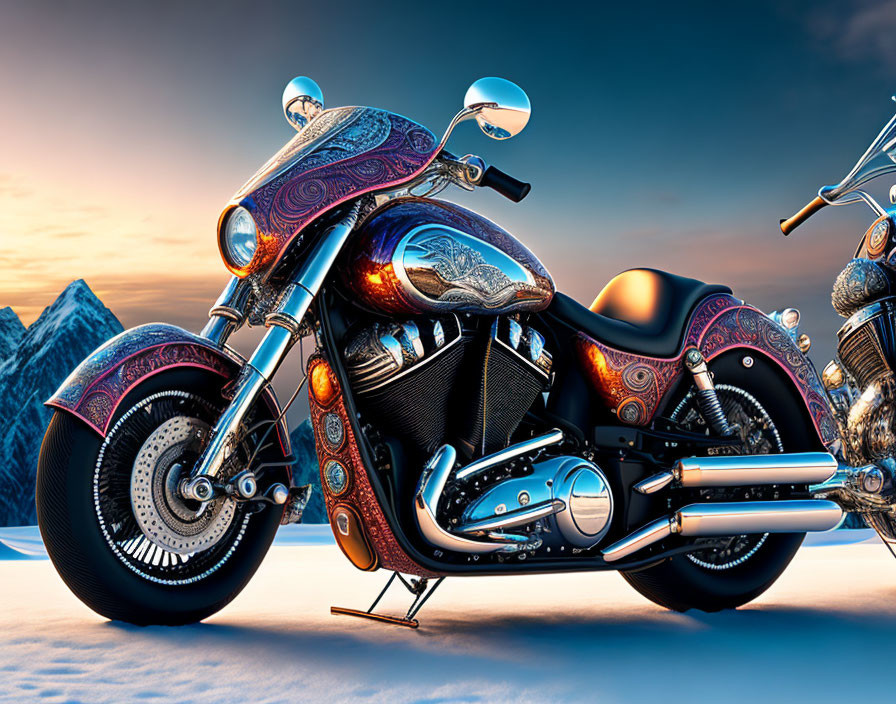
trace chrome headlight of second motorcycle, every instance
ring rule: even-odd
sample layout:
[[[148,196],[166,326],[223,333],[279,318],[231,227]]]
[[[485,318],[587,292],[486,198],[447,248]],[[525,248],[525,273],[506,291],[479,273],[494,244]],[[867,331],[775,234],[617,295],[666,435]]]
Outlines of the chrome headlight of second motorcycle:
[[[241,206],[237,206],[226,213],[223,219],[219,235],[222,255],[229,266],[239,269],[248,266],[254,257],[257,246],[257,229],[254,219],[247,209]]]

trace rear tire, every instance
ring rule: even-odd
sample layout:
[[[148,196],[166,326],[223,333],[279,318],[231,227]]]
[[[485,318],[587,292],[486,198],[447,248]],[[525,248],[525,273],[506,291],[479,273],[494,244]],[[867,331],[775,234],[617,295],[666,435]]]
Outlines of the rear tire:
[[[677,611],[692,609],[710,612],[736,608],[751,601],[767,590],[786,569],[802,543],[805,533],[793,534],[769,534],[757,549],[740,563],[718,570],[696,563],[686,554],[679,554],[651,567],[621,573],[625,580],[644,596],[659,605]],[[780,436],[782,452],[818,451],[820,443],[802,402],[790,383],[771,363],[756,355],[748,355],[740,351],[721,357],[711,365],[717,385],[726,384],[742,389],[755,398],[768,414]],[[750,368],[743,364],[745,355],[753,359]]]
[[[65,583],[82,602],[102,616],[139,625],[179,625],[200,621],[221,609],[241,591],[258,568],[272,541],[279,524],[281,512],[270,507],[245,517],[239,536],[232,539],[233,530],[220,541],[231,540],[229,551],[207,574],[195,575],[195,579],[165,580],[136,570],[114,551],[98,519],[94,482],[103,440],[82,421],[63,411],[57,411],[52,418],[42,444],[38,463],[36,501],[39,527],[50,558]],[[150,380],[127,398],[120,406],[127,408],[152,394],[171,389],[202,388],[209,398],[221,398],[200,374],[193,372],[185,384],[183,374],[162,374]]]

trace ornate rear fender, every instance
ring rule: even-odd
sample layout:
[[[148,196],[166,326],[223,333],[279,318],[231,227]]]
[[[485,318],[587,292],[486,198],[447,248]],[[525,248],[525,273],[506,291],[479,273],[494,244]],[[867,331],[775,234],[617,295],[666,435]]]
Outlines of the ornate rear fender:
[[[842,441],[823,386],[812,364],[783,329],[762,312],[729,295],[710,296],[698,305],[690,319],[679,354],[671,358],[652,358],[615,349],[582,333],[577,334],[578,356],[583,369],[603,402],[623,423],[640,426],[649,425],[661,404],[684,374],[683,356],[688,348],[697,347],[709,362],[727,351],[742,350],[761,355],[775,364],[788,378],[805,405],[821,443],[836,455],[841,449]]]
[[[140,383],[164,371],[180,368],[195,368],[205,370],[221,377],[224,383],[235,378],[246,360],[229,347],[218,347],[205,338],[173,325],[154,323],[130,329],[116,336],[97,349],[76,368],[46,402],[48,406],[71,413],[99,434],[105,436],[123,398]],[[281,410],[273,391],[268,387],[262,392],[262,398],[272,418],[279,418]],[[291,451],[287,424],[282,419],[278,425],[279,442],[285,457]]]

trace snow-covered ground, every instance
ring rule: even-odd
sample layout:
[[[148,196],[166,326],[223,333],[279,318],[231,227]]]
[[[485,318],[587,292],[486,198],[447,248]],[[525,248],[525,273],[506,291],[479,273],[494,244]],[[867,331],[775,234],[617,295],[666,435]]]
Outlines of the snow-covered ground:
[[[77,601],[57,578],[32,529],[0,529],[0,555],[0,693],[2,701],[87,702],[175,701],[180,702],[380,701],[434,703],[511,701],[676,702],[832,702],[892,699],[891,673],[896,644],[896,562],[880,543],[859,532],[828,534],[801,551],[791,567],[771,590],[745,609],[721,614],[674,614],[646,602],[614,573],[447,580],[421,613],[418,631],[329,615],[330,604],[366,608],[388,575],[359,573],[348,564],[333,543],[326,526],[299,526],[283,532],[253,581],[229,608],[200,625],[178,628],[140,628],[102,620]],[[408,596],[397,592],[382,607],[398,613]],[[11,559],[22,551],[33,553],[30,559]]]

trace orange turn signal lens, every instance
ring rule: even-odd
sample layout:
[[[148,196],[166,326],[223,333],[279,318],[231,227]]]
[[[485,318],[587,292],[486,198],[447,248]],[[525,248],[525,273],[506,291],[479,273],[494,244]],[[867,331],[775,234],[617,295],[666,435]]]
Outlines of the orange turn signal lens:
[[[310,386],[313,397],[318,404],[325,407],[330,405],[335,399],[339,393],[339,387],[335,377],[330,367],[326,362],[321,360],[313,365],[310,371]]]

